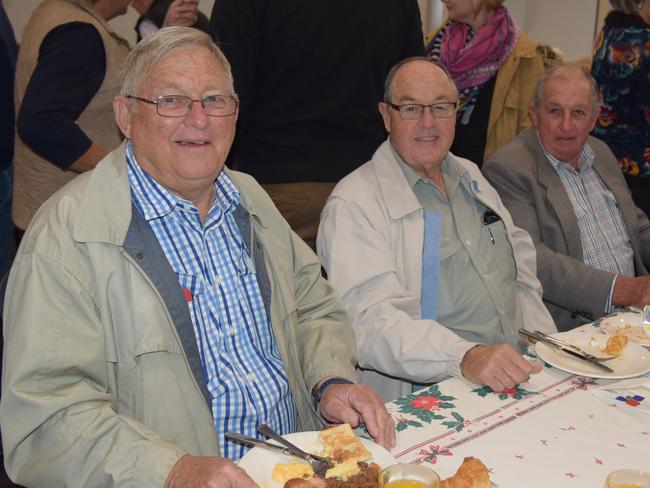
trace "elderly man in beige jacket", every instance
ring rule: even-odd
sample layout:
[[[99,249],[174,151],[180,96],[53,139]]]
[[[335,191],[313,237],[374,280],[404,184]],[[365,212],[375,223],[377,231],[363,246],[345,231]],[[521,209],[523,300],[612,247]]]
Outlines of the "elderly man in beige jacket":
[[[233,463],[246,451],[223,436],[228,429],[255,436],[257,426],[265,422],[281,433],[318,429],[326,422],[364,423],[375,440],[389,448],[394,442],[394,425],[378,394],[367,386],[356,384],[354,339],[343,310],[326,281],[321,278],[319,260],[293,232],[252,177],[223,168],[234,136],[238,105],[227,60],[207,35],[189,27],[160,30],[140,43],[128,57],[119,94],[114,101],[117,122],[128,141],[107,156],[94,170],[76,179],[45,203],[27,230],[10,275],[4,311],[5,329],[4,369],[0,417],[7,470],[13,480],[28,486],[105,486],[254,488],[256,483]]]

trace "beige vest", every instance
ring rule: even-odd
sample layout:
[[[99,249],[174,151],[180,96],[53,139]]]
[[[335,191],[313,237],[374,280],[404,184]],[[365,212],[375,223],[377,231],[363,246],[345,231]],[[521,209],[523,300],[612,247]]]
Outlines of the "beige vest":
[[[106,71],[104,79],[98,91],[76,121],[79,126],[92,141],[110,151],[120,144],[122,137],[113,117],[112,100],[119,90],[117,75],[130,49],[129,43],[113,32],[108,24],[93,8],[90,0],[45,0],[33,13],[26,27],[19,53],[16,73],[15,90],[16,113],[18,113],[28,84],[37,63],[41,44],[45,36],[53,29],[62,24],[78,21],[93,25],[101,36],[106,53]],[[17,227],[24,230],[42,203],[77,175],[75,172],[62,170],[30,149],[16,133],[13,208],[13,220]]]

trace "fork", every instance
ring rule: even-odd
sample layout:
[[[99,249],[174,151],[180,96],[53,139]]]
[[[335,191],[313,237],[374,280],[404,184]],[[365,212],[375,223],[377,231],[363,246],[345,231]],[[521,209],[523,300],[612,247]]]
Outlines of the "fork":
[[[267,425],[265,424],[260,424],[257,429],[259,433],[280,443],[288,449],[291,454],[302,459],[303,459],[309,463],[317,476],[323,478],[328,469],[332,468],[334,464],[331,458],[309,453],[302,450],[278,434]]]

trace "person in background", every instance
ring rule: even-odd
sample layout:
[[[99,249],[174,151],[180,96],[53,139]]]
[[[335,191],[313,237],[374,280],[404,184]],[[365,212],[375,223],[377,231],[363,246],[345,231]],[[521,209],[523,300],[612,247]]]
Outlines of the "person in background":
[[[90,170],[111,150],[118,146],[122,138],[112,115],[112,100],[118,90],[117,74],[130,49],[128,42],[118,36],[108,24],[108,20],[125,13],[131,0],[44,0],[33,12],[25,29],[19,52],[15,88],[17,127],[14,185],[13,220],[19,231],[24,232],[37,209],[51,195],[80,173]]]
[[[138,41],[151,34],[163,27],[172,26],[182,26],[193,27],[203,31],[207,32],[209,28],[209,21],[207,17],[198,10],[198,0],[132,0],[131,5],[141,15],[136,24],[135,28]]]
[[[602,109],[592,135],[604,140],[616,156],[632,193],[635,202],[646,214],[650,214],[650,0],[610,0],[613,9],[607,16],[602,30],[595,44],[591,73],[600,87],[603,101]]]
[[[483,173],[497,190],[512,215],[515,224],[529,232],[536,246],[538,275],[544,290],[544,301],[560,331],[566,331],[584,323],[593,321],[619,307],[650,305],[650,223],[644,212],[635,206],[615,157],[606,144],[589,135],[599,117],[600,99],[597,84],[586,67],[572,63],[557,65],[547,70],[537,82],[534,100],[530,109],[534,127],[524,131],[512,141],[495,152],[484,165]]]
[[[11,270],[6,299],[4,365],[0,417],[7,469],[12,478],[29,486],[104,487],[108,486],[253,488],[257,486],[235,463],[247,449],[224,438],[226,430],[259,437],[255,427],[264,422],[280,433],[320,429],[326,423],[363,423],[374,440],[389,449],[395,442],[395,425],[378,394],[366,385],[355,384],[356,353],[353,334],[336,294],[322,277],[319,259],[293,232],[253,177],[223,168],[235,134],[238,103],[228,62],[208,35],[192,28],[164,28],[141,41],[127,58],[114,105],[116,121],[128,140],[104,158],[93,171],[80,176],[54,195],[39,209],[26,233]]]
[[[314,249],[320,211],[335,183],[351,171],[367,161],[386,135],[375,105],[381,100],[383,81],[391,66],[405,57],[423,54],[424,46],[419,8],[416,0],[217,0],[211,14],[211,34],[231,62],[241,105],[237,136],[229,164],[254,176],[268,193],[294,230]]]
[[[398,63],[387,76],[384,100],[378,106],[390,137],[377,150],[371,160],[343,179],[334,189],[323,211],[318,236],[318,252],[329,280],[342,299],[356,333],[361,381],[375,387],[386,400],[392,400],[420,386],[452,376],[463,377],[472,382],[486,385],[498,392],[515,387],[543,367],[520,356],[527,344],[518,333],[519,328],[557,331],[541,299],[542,290],[536,274],[534,245],[526,232],[514,226],[507,210],[475,164],[449,152],[454,136],[458,92],[447,72],[423,56]]]
[[[3,101],[4,110],[0,110],[0,281],[4,276],[10,266],[14,250],[14,228],[12,223],[11,214],[13,168],[12,164],[14,153],[14,120],[15,116],[13,99],[14,83],[14,77],[18,47],[15,39],[14,32],[3,5],[0,0],[0,97]]]
[[[460,92],[460,104],[457,114],[456,139],[450,150],[455,154],[468,159],[480,165],[493,152],[531,124],[528,114],[528,105],[532,98],[535,81],[544,69],[545,60],[554,57],[553,51],[547,46],[540,45],[521,31],[501,0],[444,0],[449,18],[426,37],[426,55],[436,61],[449,72]]]

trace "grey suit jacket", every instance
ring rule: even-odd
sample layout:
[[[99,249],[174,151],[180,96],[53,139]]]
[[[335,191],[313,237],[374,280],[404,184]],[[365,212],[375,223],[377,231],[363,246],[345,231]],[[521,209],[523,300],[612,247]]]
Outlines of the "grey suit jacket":
[[[543,298],[560,331],[568,330],[582,323],[592,321],[603,315],[614,274],[584,265],[581,238],[577,220],[570,200],[559,177],[543,152],[534,127],[522,132],[514,139],[491,155],[482,168],[484,175],[497,190],[512,216],[514,223],[529,232],[536,246],[538,275],[544,290]],[[617,200],[625,224],[630,236],[635,258],[636,275],[647,275],[650,262],[650,223],[644,213],[634,205],[627,186],[614,155],[604,142],[590,136],[587,141],[595,154],[594,169]]]

